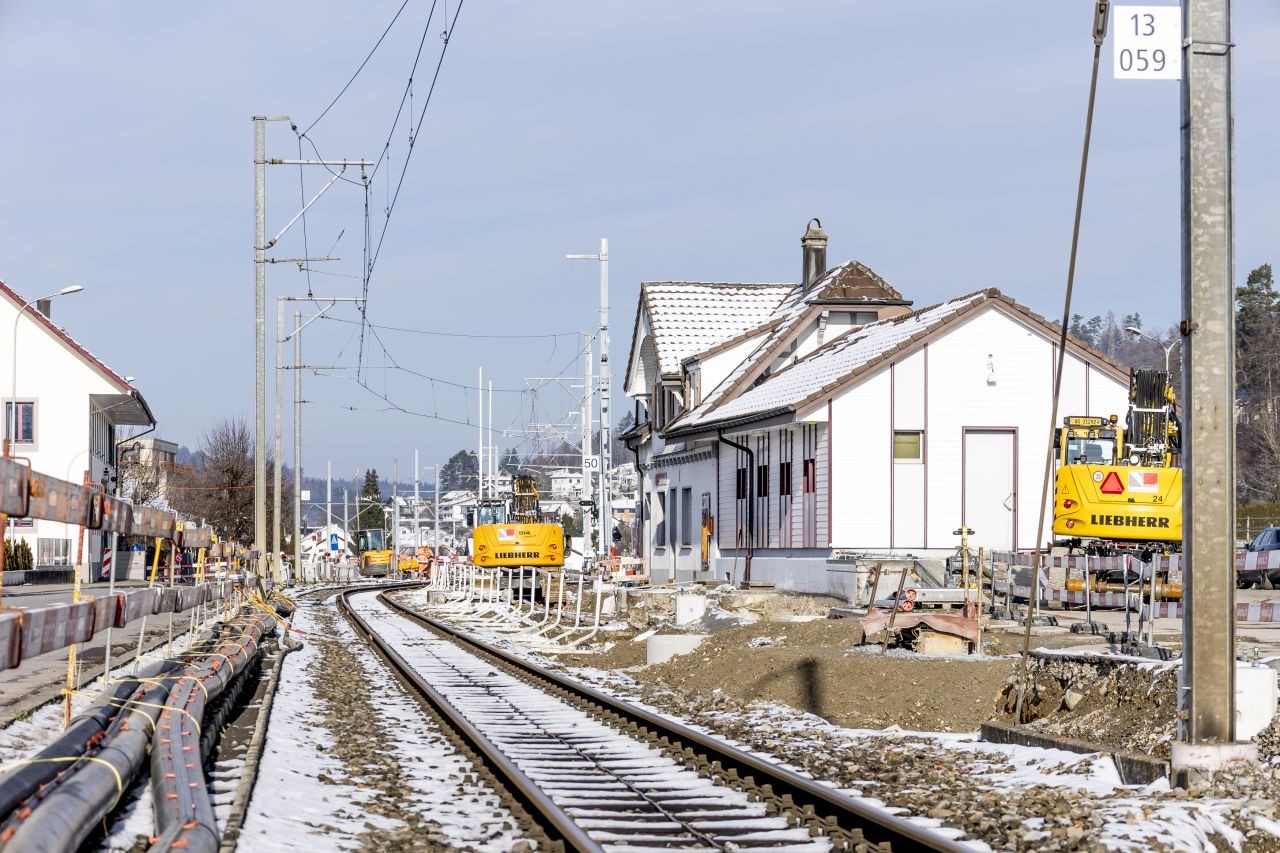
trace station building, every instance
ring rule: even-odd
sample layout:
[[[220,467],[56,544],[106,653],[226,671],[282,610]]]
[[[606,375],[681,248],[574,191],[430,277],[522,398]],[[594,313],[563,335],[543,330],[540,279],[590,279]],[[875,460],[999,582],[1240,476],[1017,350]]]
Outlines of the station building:
[[[154,427],[156,421],[144,398],[128,379],[108,367],[50,318],[51,302],[31,303],[0,281],[0,328],[6,333],[0,345],[0,397],[3,401],[2,428],[14,437],[13,455],[29,460],[34,470],[68,481],[100,484],[110,494],[117,493],[120,431],[121,426]],[[78,559],[84,570],[83,580],[98,579],[105,545],[104,534],[89,530],[82,540],[78,526],[42,520],[11,519],[5,536],[25,540],[34,553],[36,570],[51,580],[69,579]]]
[[[772,582],[782,589],[842,593],[850,554],[937,557],[953,554],[961,525],[974,529],[971,546],[1010,551],[1035,547],[1060,328],[995,289],[979,290],[918,309],[871,269],[854,260],[828,270],[825,260],[827,237],[815,220],[802,239],[804,276],[800,284],[643,282],[625,377],[625,393],[636,401],[637,424],[623,436],[642,471],[636,533],[654,581],[743,580],[749,556],[752,580]],[[1069,339],[1059,414],[1123,415],[1127,405],[1128,369],[1081,342]]]

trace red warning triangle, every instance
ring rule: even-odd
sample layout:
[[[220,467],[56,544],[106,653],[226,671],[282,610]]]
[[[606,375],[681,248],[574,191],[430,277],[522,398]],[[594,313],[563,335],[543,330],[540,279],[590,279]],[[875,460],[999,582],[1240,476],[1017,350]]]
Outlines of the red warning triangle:
[[[1100,486],[1101,493],[1106,494],[1122,494],[1125,490],[1121,480],[1116,471],[1110,471]]]

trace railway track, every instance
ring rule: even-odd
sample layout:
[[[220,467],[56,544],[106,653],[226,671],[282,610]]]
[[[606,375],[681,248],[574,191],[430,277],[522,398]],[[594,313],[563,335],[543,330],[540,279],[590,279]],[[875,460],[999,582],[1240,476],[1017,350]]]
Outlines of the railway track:
[[[399,674],[472,749],[552,841],[571,851],[680,849],[800,851],[961,851],[969,848],[727,744],[529,662],[396,603],[384,594],[353,591],[339,595],[340,610]]]

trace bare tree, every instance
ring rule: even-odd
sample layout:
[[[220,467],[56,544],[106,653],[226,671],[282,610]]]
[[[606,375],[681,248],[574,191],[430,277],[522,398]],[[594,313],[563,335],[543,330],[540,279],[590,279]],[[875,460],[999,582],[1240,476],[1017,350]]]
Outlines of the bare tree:
[[[252,542],[254,534],[254,443],[249,427],[242,419],[228,419],[216,423],[201,436],[200,450],[189,482],[173,488],[175,508],[187,516],[211,524],[219,537],[243,543]],[[292,528],[292,491],[294,486],[291,471],[282,473],[282,530],[287,540]],[[272,525],[274,459],[268,456],[267,501],[268,531]]]

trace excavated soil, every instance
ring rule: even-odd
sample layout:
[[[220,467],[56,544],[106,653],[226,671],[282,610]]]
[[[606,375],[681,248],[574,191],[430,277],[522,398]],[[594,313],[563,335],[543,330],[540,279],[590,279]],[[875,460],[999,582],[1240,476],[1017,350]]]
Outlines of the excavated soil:
[[[641,683],[672,688],[689,693],[728,696],[741,701],[775,701],[817,715],[836,724],[856,728],[883,728],[894,724],[907,729],[950,731],[974,730],[995,711],[996,702],[1015,663],[1012,659],[977,657],[927,657],[894,649],[882,656],[879,646],[857,646],[856,621],[847,619],[758,623],[712,635],[694,652],[630,673]],[[586,665],[608,668],[601,659]]]
[[[1096,657],[1086,660],[1061,657],[1031,658],[1028,669],[1032,680],[1023,700],[1020,719],[1029,729],[1048,734],[1105,745],[1115,749],[1169,758],[1171,744],[1175,738],[1178,670],[1175,665],[1117,661]],[[1016,677],[1010,678],[1004,689],[1001,720],[1013,723],[1019,690]]]

